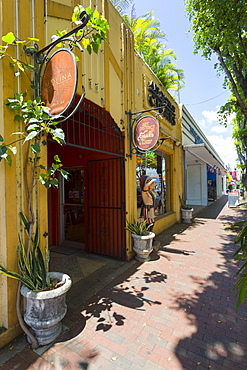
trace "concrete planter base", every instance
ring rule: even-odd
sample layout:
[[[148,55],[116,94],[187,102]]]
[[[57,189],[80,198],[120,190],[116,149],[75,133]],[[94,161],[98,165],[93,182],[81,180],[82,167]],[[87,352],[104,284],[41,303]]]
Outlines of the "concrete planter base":
[[[64,273],[51,272],[49,274],[51,279],[57,279],[58,281],[62,281],[65,283],[60,287],[49,291],[33,292],[23,285],[20,292],[26,299],[26,310],[24,316],[24,320],[31,328],[31,329],[38,341],[39,345],[45,345],[54,341],[59,335],[61,333],[62,327],[61,321],[67,312],[66,297],[66,293],[70,288],[72,283],[70,277]]]
[[[193,209],[181,209],[183,222],[186,223],[191,223],[192,216],[193,212]]]
[[[145,262],[150,260],[150,258],[149,256],[153,249],[152,243],[153,239],[155,236],[155,234],[151,232],[148,233],[150,234],[143,236],[138,235],[134,234],[131,234],[134,240],[134,246],[133,248],[136,253],[136,254],[135,258],[139,261],[141,262]]]

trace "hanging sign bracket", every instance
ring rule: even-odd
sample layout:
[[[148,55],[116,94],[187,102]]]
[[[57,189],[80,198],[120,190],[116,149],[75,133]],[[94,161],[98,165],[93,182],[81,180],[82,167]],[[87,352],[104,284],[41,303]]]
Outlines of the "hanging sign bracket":
[[[35,78],[34,85],[38,94],[40,94],[45,105],[50,109],[49,113],[51,118],[58,120],[62,122],[66,120],[75,113],[83,101],[85,94],[84,86],[82,86],[82,94],[78,102],[71,113],[66,118],[63,114],[71,105],[74,100],[77,88],[78,74],[76,60],[72,50],[76,45],[81,52],[83,49],[79,42],[84,38],[84,28],[88,22],[89,16],[86,11],[82,11],[80,15],[81,24],[60,37],[54,35],[52,38],[52,42],[40,50],[38,50],[38,46],[35,44],[33,49],[25,48],[25,54],[34,55]],[[58,48],[50,57],[49,55],[54,48],[59,44],[64,44],[64,42],[68,42],[69,48]]]
[[[132,155],[139,152],[144,153],[148,151],[154,151],[158,149],[166,139],[168,139],[171,137],[159,138],[159,125],[155,118],[151,116],[142,116],[142,114],[154,111],[155,110],[162,110],[166,108],[167,104],[158,107],[136,112],[127,111],[125,112],[128,116],[128,131],[130,147],[129,148],[129,154],[125,155],[131,159],[132,159]],[[139,130],[137,139],[134,139],[134,131],[133,129],[135,124],[135,130],[138,123],[143,126]],[[145,142],[145,138],[147,138],[147,142]]]

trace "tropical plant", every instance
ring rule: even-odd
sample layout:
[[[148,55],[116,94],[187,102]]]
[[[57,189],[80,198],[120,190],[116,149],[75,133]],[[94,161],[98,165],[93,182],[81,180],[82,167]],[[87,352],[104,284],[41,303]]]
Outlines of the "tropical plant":
[[[236,308],[238,309],[242,303],[246,303],[247,281],[247,221],[245,220],[234,224],[233,227],[241,227],[238,233],[235,238],[235,244],[241,243],[239,247],[234,254],[234,260],[237,261],[240,266],[238,270],[235,275],[238,279],[234,286],[233,290],[237,292],[237,301]]]
[[[180,194],[179,197],[181,209],[190,210],[193,208],[187,205],[186,204],[186,200],[185,200],[183,195],[181,196]]]
[[[144,236],[149,234],[149,229],[154,225],[152,224],[147,224],[147,221],[145,220],[141,222],[135,221],[132,223],[127,220],[127,225],[126,230],[130,231],[133,235],[134,234],[141,236]]]
[[[47,246],[43,255],[41,251],[41,242],[39,236],[39,227],[37,203],[34,190],[39,180],[47,188],[58,187],[57,171],[67,180],[69,175],[62,167],[62,163],[56,154],[50,169],[42,163],[42,148],[47,145],[48,136],[61,145],[65,145],[65,135],[62,129],[57,127],[57,117],[50,117],[49,108],[45,107],[40,97],[36,95],[32,100],[30,92],[21,93],[17,93],[12,97],[7,99],[8,108],[17,112],[14,117],[14,121],[18,121],[22,128],[20,132],[12,132],[18,138],[10,143],[6,143],[4,139],[0,134],[0,161],[5,160],[11,166],[12,162],[11,155],[18,151],[14,145],[19,142],[24,143],[23,150],[23,187],[26,197],[27,215],[21,214],[21,219],[27,233],[27,241],[23,238],[21,233],[18,233],[18,245],[17,252],[19,273],[11,272],[0,264],[0,273],[19,280],[17,299],[16,305],[19,322],[22,328],[30,338],[33,348],[37,348],[38,344],[35,338],[26,327],[21,314],[20,289],[22,283],[33,291],[51,289],[52,284],[47,273],[49,259]],[[30,37],[25,41],[17,39],[13,33],[9,33],[2,37],[3,45],[0,45],[0,59],[4,57],[9,58],[17,77],[22,71],[31,80],[29,72],[35,70],[34,66],[16,58],[15,49],[21,46],[31,54],[37,51],[37,47],[29,44],[39,40]],[[102,40],[106,40],[106,34],[109,27],[107,21],[96,10],[86,9],[89,16],[89,21],[82,39],[82,45],[89,53],[98,51],[101,45]],[[74,10],[72,17],[72,23],[78,24],[82,22],[79,15],[86,10],[79,4]],[[58,36],[64,35],[66,31],[58,32]],[[32,231],[36,221],[36,232]],[[36,92],[37,86],[30,85]],[[49,234],[45,233],[44,237]]]
[[[165,33],[160,28],[160,24],[159,20],[153,17],[154,12],[152,11],[139,17],[136,16],[135,11],[133,6],[130,16],[124,14],[123,18],[128,26],[129,26],[134,35],[134,43],[136,49],[140,54],[162,83],[167,90],[180,90],[183,86],[183,81],[184,75],[182,70],[176,67],[172,60],[176,60],[176,56],[172,49],[167,49],[165,42],[160,40],[165,40]]]
[[[31,236],[31,247],[29,251],[26,250],[22,237],[20,233],[18,235],[19,244],[17,248],[18,264],[19,269],[19,273],[12,272],[0,264],[0,272],[7,276],[18,280],[29,289],[34,292],[39,291],[46,290],[52,287],[52,283],[50,280],[48,273],[49,257],[49,253],[47,244],[44,253],[44,257],[39,244],[39,233],[38,226],[36,226],[36,230],[34,236]],[[27,219],[22,212],[20,216],[26,232],[29,237],[29,228],[29,224]]]
[[[195,53],[201,52],[206,59],[210,60],[213,55],[217,56],[218,62],[214,65],[218,73],[225,75],[224,87],[228,88],[232,94],[227,103],[221,107],[219,117],[222,123],[226,125],[230,114],[235,115],[234,123],[234,138],[240,163],[242,169],[245,169],[244,180],[245,189],[247,186],[247,74],[246,76],[247,66],[247,2],[240,0],[203,0],[186,0],[186,10],[191,23],[195,48]]]

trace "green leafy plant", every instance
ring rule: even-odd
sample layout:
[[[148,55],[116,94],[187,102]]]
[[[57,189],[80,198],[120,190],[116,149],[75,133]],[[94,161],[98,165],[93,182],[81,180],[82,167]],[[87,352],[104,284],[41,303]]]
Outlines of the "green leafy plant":
[[[132,223],[127,220],[127,225],[126,230],[130,231],[132,234],[141,235],[139,236],[144,236],[149,234],[149,230],[153,224],[147,224],[147,221],[145,220],[141,222],[135,221]]]
[[[8,57],[12,66],[17,68],[15,70],[15,75],[18,76],[21,70],[21,72],[25,72],[27,76],[30,79],[29,75],[26,73],[28,70],[31,71],[35,70],[35,67],[33,65],[23,61],[24,60],[17,59],[13,52],[13,47],[15,48],[21,45],[25,50],[30,49],[28,50],[32,51],[36,50],[36,46],[35,46],[31,44],[40,41],[36,38],[32,38],[28,37],[27,40],[23,40],[16,38],[16,37],[13,32],[8,32],[6,35],[2,36],[3,45],[0,45],[0,59],[4,57]]]
[[[230,97],[226,103],[220,107],[218,121],[226,125],[233,124],[233,139],[237,152],[238,160],[240,165],[243,170],[242,179],[246,190],[247,188],[247,137],[246,133],[247,123],[247,101],[246,97],[247,85],[246,75],[247,63],[247,43],[246,34],[247,12],[247,2],[243,1],[229,0],[225,1],[219,0],[185,0],[185,9],[191,24],[191,31],[193,32],[194,52],[198,53],[208,60],[218,60],[214,65],[218,75],[223,75],[223,88],[229,89],[231,93]]]
[[[134,5],[131,11],[131,15],[123,15],[124,20],[134,34],[134,42],[135,48],[153,71],[167,90],[179,90],[183,87],[184,79],[184,75],[183,71],[175,66],[176,55],[172,49],[167,49],[165,40],[165,34],[161,29],[159,20],[154,17],[153,11],[139,17],[136,16]]]
[[[49,137],[61,145],[65,145],[65,135],[62,129],[58,127],[57,116],[49,116],[49,108],[45,107],[40,96],[31,97],[31,93],[27,91],[23,93],[15,93],[13,97],[7,98],[7,107],[16,112],[13,120],[19,122],[22,131],[11,133],[17,138],[8,144],[0,134],[0,161],[5,160],[11,167],[12,163],[12,155],[17,153],[16,143],[21,142],[23,146],[23,154],[20,161],[23,165],[23,187],[26,197],[26,201],[24,205],[27,209],[26,216],[21,212],[21,218],[27,233],[27,239],[23,239],[19,232],[18,237],[18,243],[17,254],[19,273],[11,272],[0,264],[0,273],[12,278],[19,280],[17,299],[17,315],[22,328],[30,338],[33,349],[38,347],[37,341],[27,328],[22,317],[20,298],[20,291],[21,283],[25,285],[32,291],[38,291],[53,288],[48,273],[49,253],[46,245],[43,255],[40,245],[38,213],[34,189],[39,181],[47,188],[58,187],[57,173],[61,174],[67,180],[70,174],[62,168],[62,163],[56,154],[50,168],[42,164],[42,147],[46,146]],[[22,73],[31,81],[30,72],[37,70],[33,65],[16,58],[16,49],[22,47],[29,56],[38,51],[36,43],[40,40],[28,37],[25,41],[18,39],[12,31],[1,37],[3,43],[0,47],[0,59],[4,57],[9,59],[14,72],[17,77]],[[86,10],[89,16],[89,20],[85,30],[76,35],[81,44],[89,53],[98,52],[102,41],[106,39],[109,26],[105,18],[100,15],[98,11],[87,8]],[[80,15],[85,9],[79,5],[73,10],[72,23],[78,24],[82,23]],[[64,35],[67,31],[57,31],[58,36]],[[38,86],[31,85],[31,88],[37,91]],[[32,231],[36,222],[35,232]],[[72,39],[69,46],[74,43]]]
[[[187,205],[186,204],[185,200],[182,194],[182,196],[179,195],[179,197],[181,209],[190,210],[193,208]]]
[[[11,133],[14,135],[18,135],[18,139],[8,144],[5,143],[3,137],[0,135],[0,161],[5,159],[10,166],[12,162],[11,154],[16,154],[17,150],[14,144],[19,141],[29,144],[30,153],[26,158],[32,167],[32,171],[42,171],[45,173],[40,173],[39,178],[40,182],[47,188],[53,187],[58,187],[58,180],[56,177],[56,172],[59,172],[66,179],[68,179],[68,172],[62,169],[62,165],[58,156],[53,157],[55,161],[50,169],[41,164],[40,165],[41,153],[41,145],[45,146],[47,143],[47,136],[50,135],[52,139],[59,143],[61,145],[65,144],[65,135],[62,129],[56,127],[57,123],[49,115],[49,108],[44,106],[39,95],[35,100],[27,99],[27,92],[20,94],[16,93],[13,98],[7,98],[7,105],[9,109],[18,111],[14,118],[15,121],[23,121],[23,131]],[[35,181],[33,177],[33,186]]]
[[[27,251],[20,233],[19,232],[18,239],[19,243],[17,249],[18,263],[19,273],[13,272],[7,269],[2,265],[0,263],[0,272],[7,276],[18,280],[28,288],[34,292],[39,291],[46,290],[53,287],[48,274],[49,256],[48,246],[45,247],[44,256],[43,255],[39,245],[39,231],[37,226],[34,236],[30,236],[30,225],[27,219],[22,212],[20,213],[21,219],[28,237],[30,237],[31,241],[30,246],[32,247]]]
[[[72,22],[77,25],[81,24],[80,18],[80,14],[85,10],[89,16],[89,20],[83,32],[81,29],[76,36],[80,36],[84,32],[83,38],[81,42],[83,47],[91,54],[93,50],[93,52],[98,53],[99,49],[101,48],[102,42],[107,40],[107,32],[109,29],[109,25],[106,19],[96,10],[93,11],[90,7],[85,8],[81,5],[77,5],[74,10],[72,17]]]
[[[238,279],[234,286],[233,290],[237,292],[237,303],[236,308],[239,308],[241,303],[243,303],[246,301],[247,283],[247,221],[245,220],[234,224],[233,227],[241,227],[238,233],[235,238],[235,244],[240,243],[240,247],[236,251],[233,256],[235,261],[237,261],[240,266],[238,270],[235,275]]]
[[[9,109],[16,111],[13,121],[18,121],[22,128],[20,132],[13,132],[12,135],[16,135],[17,139],[10,143],[6,143],[3,137],[0,134],[0,161],[5,160],[11,167],[12,163],[11,155],[17,153],[16,143],[21,142],[26,145],[26,151],[24,151],[23,167],[24,181],[23,185],[25,190],[27,205],[27,217],[22,216],[22,222],[28,225],[28,240],[26,248],[28,258],[24,258],[24,244],[19,236],[19,240],[18,255],[19,261],[26,261],[25,266],[25,271],[30,271],[44,264],[41,258],[41,252],[38,246],[38,228],[36,228],[35,236],[33,240],[33,226],[35,222],[35,218],[33,190],[37,184],[38,179],[46,188],[54,187],[58,187],[58,182],[57,173],[60,173],[67,181],[69,177],[69,173],[62,168],[62,163],[57,155],[54,156],[54,161],[49,168],[42,164],[41,159],[42,147],[47,145],[48,136],[61,145],[65,144],[65,135],[62,129],[58,127],[57,116],[50,117],[49,112],[49,108],[44,105],[39,95],[31,100],[26,91],[23,93],[15,93],[13,97],[7,99],[7,105]],[[109,27],[107,20],[96,10],[94,11],[90,8],[85,9],[80,4],[74,8],[72,19],[72,23],[78,25],[82,23],[81,14],[86,11],[89,16],[89,20],[85,30],[80,30],[78,35],[79,39],[84,47],[90,54],[93,50],[97,54],[103,40],[106,40]],[[30,64],[16,59],[15,54],[15,48],[21,46],[26,50],[35,52],[37,49],[36,43],[33,47],[31,44],[40,40],[27,37],[27,41],[16,38],[12,31],[1,37],[4,45],[0,45],[0,59],[4,57],[8,57],[18,76],[20,72],[24,72],[30,78],[27,72],[36,69]],[[2,265],[0,271],[1,272],[11,277],[21,280],[18,274],[11,274]],[[31,289],[37,289],[36,283],[29,284]],[[61,32],[57,31],[59,36],[63,35],[65,31]],[[19,268],[24,266],[23,262],[19,262]],[[42,280],[42,287],[45,282],[47,280]]]

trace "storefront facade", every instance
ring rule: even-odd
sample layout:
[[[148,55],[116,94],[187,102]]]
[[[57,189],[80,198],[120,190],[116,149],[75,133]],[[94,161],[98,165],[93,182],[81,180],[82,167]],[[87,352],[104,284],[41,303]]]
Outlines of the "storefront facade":
[[[144,173],[157,179],[156,188],[157,195],[154,233],[159,233],[180,220],[179,194],[183,193],[183,178],[182,124],[179,107],[139,55],[134,50],[133,36],[111,3],[107,1],[83,1],[85,7],[90,6],[104,15],[109,24],[108,43],[104,43],[98,54],[76,53],[80,59],[78,63],[78,83],[77,94],[70,109],[65,115],[70,113],[80,97],[85,91],[85,98],[73,115],[59,124],[65,133],[66,145],[61,146],[52,140],[43,149],[48,165],[52,163],[53,155],[58,155],[64,167],[70,174],[70,182],[61,179],[59,189],[46,190],[42,185],[36,190],[37,200],[37,215],[41,235],[48,235],[50,246],[59,246],[65,243],[83,249],[87,252],[124,260],[131,259],[134,255],[131,236],[125,229],[126,219],[132,221],[140,216],[140,210],[138,206],[140,175]],[[36,1],[14,1],[9,4],[2,0],[1,36],[11,31],[16,32],[23,39],[28,36],[39,38],[39,48],[48,44],[56,29],[71,29],[71,15],[75,4],[72,0],[50,1]],[[11,169],[1,162],[0,167],[1,178],[4,184],[0,191],[1,207],[0,221],[1,255],[1,262],[12,270],[17,270],[16,250],[18,229],[20,228],[19,213],[25,206],[25,197],[22,185],[22,146],[20,145]],[[0,336],[0,348],[21,332],[15,312],[16,281],[0,276],[0,326],[6,329]],[[6,97],[13,95],[16,90],[23,91],[29,88],[29,83],[23,76],[16,78],[7,62],[3,59],[0,64],[0,77],[2,81],[0,93],[1,105],[1,133],[8,139],[13,131],[20,129],[14,126],[12,113],[5,107]],[[135,148],[133,135],[138,111],[140,118],[148,114],[158,122],[159,130],[158,141],[151,150],[139,153]]]
[[[226,193],[226,172],[224,164],[221,159],[204,134],[198,126],[188,111],[185,106],[181,105],[183,138],[182,140],[184,152],[184,185],[185,197],[187,204],[192,205],[206,206],[211,202],[216,200]]]

